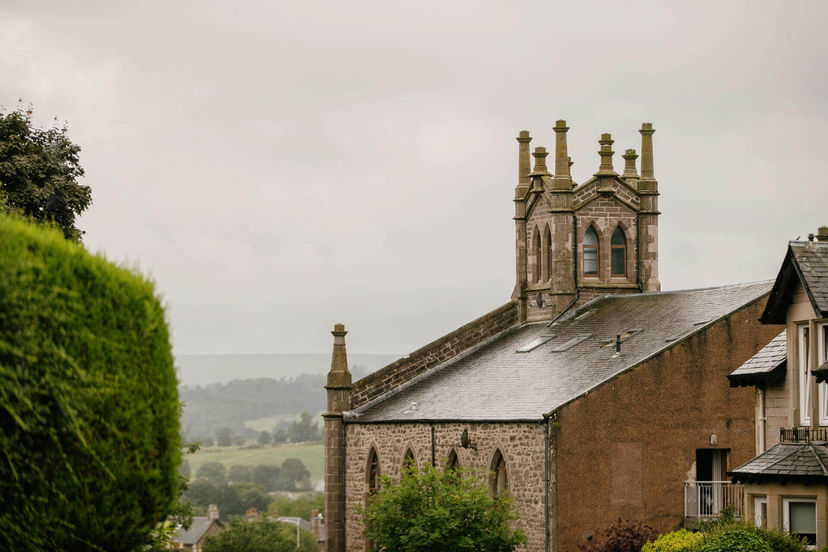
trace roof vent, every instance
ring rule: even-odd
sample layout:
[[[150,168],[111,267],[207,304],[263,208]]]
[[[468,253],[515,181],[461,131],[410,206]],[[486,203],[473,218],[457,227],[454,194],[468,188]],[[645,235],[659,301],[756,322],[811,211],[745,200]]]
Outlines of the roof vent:
[[[529,342],[518,348],[515,352],[518,353],[527,353],[542,345],[546,343],[555,337],[555,335],[542,335],[535,338]]]
[[[631,337],[641,332],[643,330],[640,328],[636,329],[628,330],[621,334],[617,338],[613,338],[601,341],[601,347],[608,347],[613,345],[617,343],[622,343]]]
[[[552,349],[551,352],[561,352],[566,351],[570,349],[576,345],[590,338],[593,334],[583,334],[573,338],[566,342]]]

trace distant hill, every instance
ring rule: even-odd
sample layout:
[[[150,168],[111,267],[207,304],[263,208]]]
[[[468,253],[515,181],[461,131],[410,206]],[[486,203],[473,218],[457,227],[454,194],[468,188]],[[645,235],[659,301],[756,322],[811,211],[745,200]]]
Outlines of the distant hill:
[[[181,386],[206,385],[214,383],[225,383],[235,379],[246,379],[267,378],[278,379],[308,374],[326,374],[330,367],[331,357],[330,353],[309,353],[305,354],[250,354],[242,355],[232,354],[210,355],[178,355],[175,360]],[[363,372],[370,373],[400,358],[403,355],[383,354],[348,354],[351,370],[358,369]]]
[[[186,439],[215,438],[217,428],[223,426],[231,427],[237,434],[250,438],[256,436],[256,432],[245,426],[244,422],[274,416],[297,415],[303,412],[316,413],[324,410],[326,398],[324,386],[330,363],[330,354],[270,354],[266,355],[187,355],[176,358],[180,378],[179,393],[184,406],[181,418],[182,431]],[[349,355],[350,367],[355,380],[399,358],[394,355],[356,355]]]

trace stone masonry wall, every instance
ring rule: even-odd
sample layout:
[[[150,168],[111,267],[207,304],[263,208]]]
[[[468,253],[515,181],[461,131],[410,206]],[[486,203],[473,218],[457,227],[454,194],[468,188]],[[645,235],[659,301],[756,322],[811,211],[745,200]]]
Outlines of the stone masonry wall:
[[[530,544],[521,550],[536,552],[544,551],[544,437],[545,425],[526,423],[434,423],[434,457],[438,465],[448,457],[452,449],[456,450],[460,466],[478,468],[488,472],[492,467],[495,451],[499,449],[505,460],[509,487],[514,499],[514,507],[521,517],[514,525],[524,531]],[[367,497],[367,468],[368,456],[372,447],[377,451],[381,475],[389,475],[393,481],[398,481],[406,452],[410,447],[419,468],[432,461],[431,425],[420,423],[406,424],[347,424],[346,429],[346,450],[347,462],[346,485],[346,551],[351,552],[362,552],[366,550],[361,517],[355,514],[354,507],[358,504],[364,504]],[[464,429],[468,430],[471,441],[476,445],[477,450],[460,448],[460,437]]]
[[[641,520],[664,532],[676,529],[683,520],[683,483],[695,476],[696,449],[728,449],[727,469],[732,469],[754,457],[754,390],[749,388],[730,388],[726,377],[780,332],[780,326],[758,324],[766,300],[765,296],[728,317],[714,323],[558,410],[553,440],[556,444],[557,518],[558,551],[570,551],[620,518]],[[711,437],[715,433],[718,443],[711,446]]]
[[[518,323],[518,304],[513,301],[502,306],[413,352],[401,359],[354,383],[351,399],[351,407],[355,408],[405,383],[413,378],[513,326]]]

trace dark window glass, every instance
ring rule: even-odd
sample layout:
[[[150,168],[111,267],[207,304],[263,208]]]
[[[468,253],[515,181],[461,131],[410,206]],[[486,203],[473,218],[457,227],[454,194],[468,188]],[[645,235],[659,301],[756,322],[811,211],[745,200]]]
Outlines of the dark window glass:
[[[599,265],[598,258],[598,237],[593,227],[589,227],[586,232],[584,238],[583,254],[584,256],[583,262],[584,274],[597,274]]]
[[[622,229],[619,226],[613,233],[611,240],[611,274],[614,276],[626,276],[626,240]]]
[[[536,228],[533,234],[533,245],[532,243],[533,251],[534,265],[532,274],[534,282],[539,282],[541,277],[541,243],[540,234],[537,228]]]
[[[379,488],[379,468],[378,459],[376,451],[372,449],[369,456],[368,475],[367,479],[368,487],[368,492],[371,494],[375,493]]]
[[[456,452],[453,448],[448,458],[447,465],[448,470],[455,470],[459,468],[459,459]]]
[[[500,451],[496,451],[494,461],[493,459],[492,480],[492,491],[494,496],[499,496],[508,489],[508,481],[505,461]]]

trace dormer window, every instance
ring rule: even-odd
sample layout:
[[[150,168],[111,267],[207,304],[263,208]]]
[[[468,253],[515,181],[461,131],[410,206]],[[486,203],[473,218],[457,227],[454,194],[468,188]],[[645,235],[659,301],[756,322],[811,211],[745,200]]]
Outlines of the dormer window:
[[[611,238],[611,276],[626,276],[626,238],[621,227],[619,225],[614,231]]]
[[[594,228],[591,225],[585,232],[583,244],[583,271],[585,275],[597,275],[599,266],[598,240],[598,236]]]

